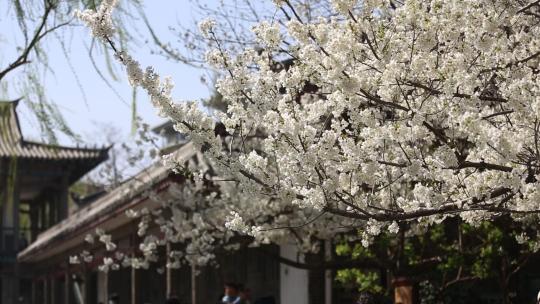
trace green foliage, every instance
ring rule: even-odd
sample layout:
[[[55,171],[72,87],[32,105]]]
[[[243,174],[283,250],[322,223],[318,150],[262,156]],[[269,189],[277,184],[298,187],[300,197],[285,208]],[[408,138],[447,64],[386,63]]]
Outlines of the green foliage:
[[[91,194],[102,189],[102,186],[91,183],[84,181],[78,181],[69,188],[69,192],[75,194],[76,196],[83,197]]]
[[[354,259],[367,258],[371,258],[375,255],[372,251],[358,243],[352,244],[345,243],[343,244],[338,244],[336,247],[336,254],[339,256],[349,256]]]
[[[535,226],[513,222],[509,217],[503,216],[495,220],[483,222],[474,226],[455,219],[447,219],[442,223],[422,229],[399,225],[403,228],[399,234],[384,233],[378,236],[370,247],[366,248],[356,243],[341,243],[336,248],[336,254],[340,257],[355,260],[364,260],[369,259],[378,261],[380,265],[388,265],[384,268],[364,270],[353,269],[339,270],[336,280],[345,286],[364,291],[382,291],[381,281],[377,274],[387,271],[393,276],[406,276],[417,282],[423,282],[421,286],[428,286],[425,293],[438,300],[428,303],[450,302],[455,303],[456,299],[462,298],[470,289],[471,284],[485,282],[495,286],[505,284],[493,292],[504,292],[507,299],[512,285],[511,281],[527,262],[538,250],[538,244],[535,240],[536,231],[530,228]],[[516,236],[532,236],[525,242],[517,243]],[[411,234],[409,230],[416,230],[415,234]]]
[[[381,294],[384,290],[383,286],[380,283],[380,278],[378,272],[374,271],[368,271],[357,269],[346,269],[337,271],[336,280],[340,283],[347,286],[355,286],[358,292],[369,292],[375,294]]]
[[[20,1],[21,0],[13,0],[13,7],[14,5],[17,21],[21,29],[23,29],[23,32],[26,33],[27,31],[26,18],[25,11]]]
[[[385,290],[381,283],[381,279],[378,270],[371,270],[353,268],[351,269],[342,269],[337,271],[335,280],[341,285],[350,289],[354,289],[359,292],[368,292],[374,294],[382,294]],[[343,257],[348,257],[356,260],[367,259],[371,259],[375,258],[374,251],[367,248],[358,243],[351,244],[347,243],[337,244],[335,251],[337,255]]]

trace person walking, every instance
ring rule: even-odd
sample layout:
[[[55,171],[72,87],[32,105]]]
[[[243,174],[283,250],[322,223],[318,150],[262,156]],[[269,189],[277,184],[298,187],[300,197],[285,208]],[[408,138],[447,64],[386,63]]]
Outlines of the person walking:
[[[243,304],[251,304],[251,289],[249,288],[247,288],[241,285],[239,288],[239,296]]]
[[[238,284],[234,283],[225,283],[224,286],[224,296],[222,299],[222,303],[225,304],[244,304],[244,301],[241,299],[240,294],[240,288]]]
[[[108,303],[111,304],[118,304],[120,303],[119,296],[118,294],[114,293],[109,297],[109,299]]]
[[[359,293],[356,299],[355,304],[376,304],[374,296],[370,293],[368,292],[363,292]]]

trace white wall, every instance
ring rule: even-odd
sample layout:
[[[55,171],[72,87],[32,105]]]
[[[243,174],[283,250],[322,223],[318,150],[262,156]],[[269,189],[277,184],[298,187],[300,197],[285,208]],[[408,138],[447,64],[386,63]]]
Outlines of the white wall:
[[[295,268],[284,264],[280,264],[280,304],[308,304],[309,300],[308,293],[308,271],[306,270]],[[280,248],[280,255],[285,258],[300,262],[303,262],[303,256],[299,255],[295,245],[282,245]]]

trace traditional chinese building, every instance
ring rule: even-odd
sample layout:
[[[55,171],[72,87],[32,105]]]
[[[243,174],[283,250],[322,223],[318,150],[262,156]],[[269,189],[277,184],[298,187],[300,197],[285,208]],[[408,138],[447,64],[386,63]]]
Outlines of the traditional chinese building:
[[[29,299],[24,297],[29,291],[26,279],[30,277],[16,260],[18,252],[37,239],[38,234],[57,224],[68,216],[68,187],[107,158],[108,148],[102,148],[98,149],[66,147],[46,144],[25,140],[21,131],[16,109],[19,101],[12,102],[0,102],[0,303],[28,303]]]
[[[126,210],[154,209],[160,206],[149,196],[150,191],[164,196],[174,183],[183,183],[183,177],[174,174],[160,163],[156,163],[114,189],[78,210],[67,218],[40,234],[37,239],[18,255],[19,261],[32,271],[32,303],[49,304],[67,304],[78,303],[91,304],[106,303],[112,295],[116,295],[120,304],[164,303],[167,296],[177,295],[183,303],[217,303],[223,291],[224,282],[230,281],[243,283],[251,289],[254,299],[265,297],[281,304],[316,304],[331,303],[331,276],[325,281],[325,271],[309,271],[282,264],[275,258],[270,258],[269,254],[297,261],[303,259],[294,246],[281,246],[269,245],[264,248],[246,248],[233,252],[224,252],[217,255],[218,269],[212,266],[196,269],[186,266],[180,269],[140,269],[124,268],[106,273],[96,269],[108,253],[101,246],[88,244],[84,239],[88,233],[93,233],[97,227],[104,229],[118,246],[118,250],[125,254],[137,254],[140,238],[137,233],[138,221],[125,216]],[[171,132],[172,124],[168,123],[155,128],[155,132],[164,135],[165,150],[173,153],[175,160],[188,166],[206,165],[203,155],[186,139]],[[94,256],[92,263],[69,264],[69,257],[78,254],[83,250],[91,251]],[[164,265],[169,247],[162,249],[160,265]]]

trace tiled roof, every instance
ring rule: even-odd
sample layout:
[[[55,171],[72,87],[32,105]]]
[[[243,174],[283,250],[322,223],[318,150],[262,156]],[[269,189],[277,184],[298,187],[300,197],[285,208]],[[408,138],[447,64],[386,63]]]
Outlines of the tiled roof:
[[[38,238],[18,255],[18,260],[22,262],[35,262],[69,249],[84,243],[84,236],[88,233],[92,233],[94,228],[99,227],[108,231],[112,230],[133,220],[122,214],[129,209],[137,209],[139,204],[148,203],[154,208],[160,205],[149,199],[144,192],[151,189],[156,190],[161,186],[165,187],[169,185],[163,185],[172,174],[171,169],[159,162],[147,168],[128,181],[102,196],[95,201],[82,208],[59,223],[39,234]],[[190,141],[171,154],[176,162],[199,168],[208,168],[202,153],[197,151]]]
[[[40,159],[69,160],[98,159],[103,160],[107,158],[108,148],[93,148],[65,147],[33,142],[24,140],[21,132],[16,109],[18,102],[14,101],[12,102],[0,102],[0,157],[10,157]]]

